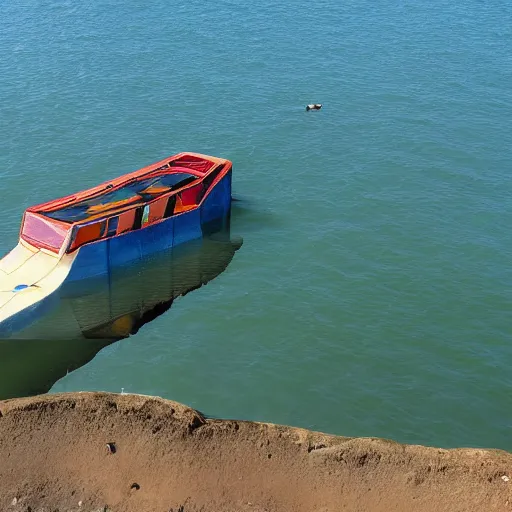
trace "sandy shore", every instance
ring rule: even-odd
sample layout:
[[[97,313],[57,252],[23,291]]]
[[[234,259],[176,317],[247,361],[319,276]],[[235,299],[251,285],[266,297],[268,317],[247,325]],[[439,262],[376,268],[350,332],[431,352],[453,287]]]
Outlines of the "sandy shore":
[[[494,450],[460,449],[449,450],[403,445],[380,439],[338,437],[290,427],[241,421],[205,419],[200,413],[181,404],[153,397],[99,393],[73,393],[0,401],[0,510],[18,512],[110,511],[115,512],[185,512],[286,511],[323,512],[346,511],[384,512],[441,511],[512,511],[512,454]]]

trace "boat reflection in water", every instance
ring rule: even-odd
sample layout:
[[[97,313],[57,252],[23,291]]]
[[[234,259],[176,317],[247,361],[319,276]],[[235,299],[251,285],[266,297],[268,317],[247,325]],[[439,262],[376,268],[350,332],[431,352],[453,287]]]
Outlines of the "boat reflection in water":
[[[77,287],[61,286],[57,307],[17,334],[17,339],[0,339],[0,399],[47,392],[56,381],[71,371],[87,363],[103,348],[112,343],[135,333],[143,326],[169,309],[176,298],[200,287],[216,277],[224,271],[242,244],[242,238],[230,236],[229,226],[218,230],[213,225],[204,236],[159,253],[155,253],[128,266],[113,269],[108,279],[91,280]]]

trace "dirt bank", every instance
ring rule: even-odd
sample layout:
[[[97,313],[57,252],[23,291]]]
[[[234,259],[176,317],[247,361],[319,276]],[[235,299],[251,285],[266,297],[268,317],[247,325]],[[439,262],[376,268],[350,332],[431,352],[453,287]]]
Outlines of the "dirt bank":
[[[210,420],[186,406],[154,397],[97,393],[74,393],[0,401],[0,510],[18,512],[58,511],[167,512],[301,511],[309,512],[360,511],[437,511],[512,511],[512,455],[505,452],[469,449],[445,450],[415,446],[406,446],[384,440],[363,438],[350,439],[281,426],[229,420]]]

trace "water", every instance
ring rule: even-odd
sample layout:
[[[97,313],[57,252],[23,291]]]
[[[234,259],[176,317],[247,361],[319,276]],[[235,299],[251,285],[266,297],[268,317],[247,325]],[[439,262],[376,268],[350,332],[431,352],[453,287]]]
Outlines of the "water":
[[[512,273],[510,259],[512,248],[512,152],[512,4],[501,0],[453,2],[332,1],[240,2],[224,0],[207,5],[196,0],[185,3],[91,0],[82,3],[26,0],[3,5],[0,38],[0,169],[2,197],[0,249],[5,252],[16,243],[21,213],[26,206],[79,190],[186,149],[233,159],[235,197],[232,231],[245,240],[224,274],[175,303],[169,312],[142,328],[136,336],[105,347],[91,362],[56,382],[51,391],[104,390],[155,394],[189,404],[211,415],[290,424],[351,436],[380,436],[407,442],[451,446],[486,446],[512,450],[509,432],[512,425]],[[306,103],[323,102],[322,111],[305,113]]]

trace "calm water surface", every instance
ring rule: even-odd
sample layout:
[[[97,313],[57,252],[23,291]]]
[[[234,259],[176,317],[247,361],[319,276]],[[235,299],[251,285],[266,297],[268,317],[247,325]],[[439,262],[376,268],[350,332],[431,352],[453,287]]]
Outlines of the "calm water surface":
[[[234,194],[233,231],[245,240],[224,274],[175,303],[170,311],[142,329],[136,336],[104,348],[92,361],[54,384],[52,391],[105,390],[154,394],[181,401],[212,415],[291,424],[351,436],[381,436],[407,442],[454,446],[492,446],[512,450],[512,317],[512,153],[512,3],[502,0],[422,3],[319,0],[313,4],[299,0],[250,2],[222,0],[216,2],[64,1],[3,2],[0,38],[0,173],[1,180],[0,249],[4,253],[16,243],[22,210],[32,204],[79,190],[186,149],[225,157],[234,161]],[[321,101],[322,111],[305,113],[304,105]]]

